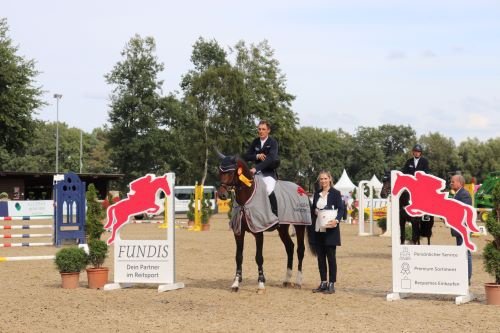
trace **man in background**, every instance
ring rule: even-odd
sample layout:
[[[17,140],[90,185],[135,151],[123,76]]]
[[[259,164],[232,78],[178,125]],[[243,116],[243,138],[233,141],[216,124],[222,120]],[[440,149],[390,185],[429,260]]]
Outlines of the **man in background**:
[[[468,191],[464,188],[465,180],[462,175],[454,175],[451,179],[451,183],[450,185],[451,189],[455,192],[454,199],[468,205],[472,205],[472,199]],[[468,276],[469,286],[471,281],[472,271],[472,261],[471,252],[467,249],[468,271]],[[461,246],[463,242],[463,237],[457,232],[453,229],[451,229],[451,235],[455,237],[457,246]]]

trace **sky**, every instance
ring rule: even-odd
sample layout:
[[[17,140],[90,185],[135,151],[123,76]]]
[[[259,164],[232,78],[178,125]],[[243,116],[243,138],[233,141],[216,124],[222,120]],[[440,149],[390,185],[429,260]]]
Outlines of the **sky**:
[[[154,37],[157,48],[156,56],[166,67],[160,78],[164,80],[163,93],[180,92],[179,81],[192,67],[190,57],[193,45],[198,38],[213,39],[227,49],[243,39],[248,45],[268,39],[287,81],[287,91],[297,97],[291,108],[299,117],[299,126],[310,126],[332,130],[341,129],[353,134],[358,126],[375,127],[383,124],[410,125],[420,135],[438,132],[458,143],[468,138],[477,138],[482,141],[500,136],[500,0],[426,0],[414,1],[379,0],[233,1],[88,0],[84,1],[30,0],[1,0],[0,17],[7,18],[10,36],[19,48],[18,54],[36,61],[36,68],[41,72],[35,83],[44,89],[43,99],[48,105],[38,110],[37,119],[56,121],[56,100],[52,97],[55,93],[63,95],[59,103],[59,121],[88,132],[107,123],[112,86],[106,83],[104,77],[121,58],[121,52],[134,34]]]

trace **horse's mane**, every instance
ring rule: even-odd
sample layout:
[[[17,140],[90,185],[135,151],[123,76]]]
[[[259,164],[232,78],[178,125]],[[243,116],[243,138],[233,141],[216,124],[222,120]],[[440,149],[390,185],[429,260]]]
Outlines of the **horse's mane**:
[[[253,176],[250,172],[250,169],[247,163],[244,159],[239,156],[235,156],[237,165],[243,167],[243,174],[249,177],[253,178]]]

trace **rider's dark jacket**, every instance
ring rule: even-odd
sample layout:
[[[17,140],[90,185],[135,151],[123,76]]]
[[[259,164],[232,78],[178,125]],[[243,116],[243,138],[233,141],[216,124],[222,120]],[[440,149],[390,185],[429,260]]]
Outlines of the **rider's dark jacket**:
[[[261,148],[261,142],[259,137],[253,140],[250,146],[244,156],[245,161],[251,161],[255,163],[255,168],[258,173],[260,171],[263,176],[270,176],[277,179],[276,169],[279,165],[278,148],[278,143],[275,139],[269,136]],[[257,154],[260,154],[263,153],[266,155],[266,159],[263,161],[257,160]]]
[[[413,157],[407,160],[402,170],[403,173],[406,174],[415,175],[416,170],[417,171],[423,171],[426,173],[430,173],[429,165],[428,160],[424,157],[421,156],[418,161],[417,167],[414,166],[414,159]]]

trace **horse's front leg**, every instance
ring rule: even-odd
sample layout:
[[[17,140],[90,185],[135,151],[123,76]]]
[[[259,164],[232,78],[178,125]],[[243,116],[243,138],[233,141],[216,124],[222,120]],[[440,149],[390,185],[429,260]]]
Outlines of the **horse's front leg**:
[[[259,232],[261,233],[255,233],[254,235],[256,243],[256,251],[255,260],[257,264],[258,268],[258,285],[257,294],[261,294],[265,293],[265,278],[263,270],[263,265],[264,261],[263,254],[263,245],[264,237],[263,232]]]
[[[235,292],[239,291],[239,286],[242,281],[242,271],[243,253],[244,241],[245,231],[242,227],[241,234],[239,235],[234,234],[236,245],[236,254],[235,258],[236,262],[236,271],[233,283],[231,287],[231,291]]]
[[[296,278],[296,283],[295,287],[297,288],[301,288],[303,280],[302,270],[302,266],[305,250],[305,236],[306,226],[295,226],[296,233],[297,239],[297,248],[298,266],[298,270]]]
[[[412,232],[412,244],[416,245],[420,245],[420,227],[421,219],[416,217],[413,217],[411,220]]]

